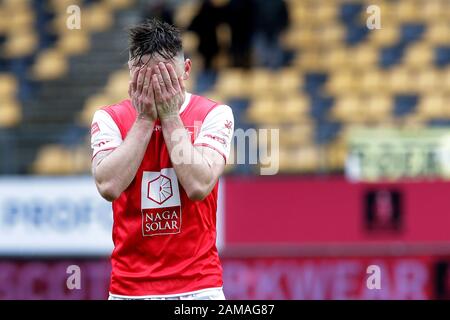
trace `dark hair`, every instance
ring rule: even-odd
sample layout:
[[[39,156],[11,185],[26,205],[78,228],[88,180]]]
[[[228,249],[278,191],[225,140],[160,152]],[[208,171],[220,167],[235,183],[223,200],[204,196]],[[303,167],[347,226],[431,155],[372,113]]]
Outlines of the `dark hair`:
[[[175,27],[165,22],[156,19],[152,19],[129,29],[130,44],[129,49],[131,59],[137,59],[139,63],[144,55],[150,55],[151,58],[158,54],[167,60],[171,59],[182,51],[182,43],[180,31]]]

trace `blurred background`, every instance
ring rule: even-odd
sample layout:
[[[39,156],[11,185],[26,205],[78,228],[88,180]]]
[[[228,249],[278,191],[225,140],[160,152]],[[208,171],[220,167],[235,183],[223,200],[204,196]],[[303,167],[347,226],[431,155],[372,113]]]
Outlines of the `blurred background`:
[[[225,295],[233,299],[450,299],[450,46],[450,0],[213,0],[207,1],[147,0],[0,0],[0,299],[106,299],[109,282],[112,220],[110,204],[98,197],[91,175],[90,123],[95,110],[128,98],[127,27],[156,16],[181,28],[185,53],[194,63],[188,90],[228,104],[234,111],[237,129],[262,128],[279,129],[279,173],[274,176],[260,176],[260,164],[229,164],[221,184],[218,243],[224,267]],[[67,266],[79,265],[82,275],[82,289],[67,289]],[[381,269],[381,289],[367,288],[367,268],[373,264]],[[258,150],[260,143],[250,139],[245,146],[234,146],[235,150]],[[78,7],[80,27],[76,27]]]

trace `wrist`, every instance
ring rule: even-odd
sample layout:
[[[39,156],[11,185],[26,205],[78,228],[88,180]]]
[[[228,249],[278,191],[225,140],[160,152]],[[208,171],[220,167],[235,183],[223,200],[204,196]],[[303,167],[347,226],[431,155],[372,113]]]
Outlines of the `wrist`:
[[[150,115],[145,113],[138,113],[136,117],[136,121],[139,121],[154,122],[157,120],[155,119]]]
[[[152,119],[145,117],[140,117],[138,116],[135,121],[135,126],[137,126],[137,127],[145,132],[151,132],[153,128],[156,121]]]
[[[161,121],[162,125],[163,123],[178,122],[180,119],[179,114],[177,113],[175,114],[159,115],[159,117]]]

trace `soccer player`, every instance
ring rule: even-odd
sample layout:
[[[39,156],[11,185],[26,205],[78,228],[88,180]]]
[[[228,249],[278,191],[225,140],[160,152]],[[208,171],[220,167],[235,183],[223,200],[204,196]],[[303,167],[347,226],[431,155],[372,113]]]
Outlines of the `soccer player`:
[[[218,179],[222,173],[229,154],[234,125],[231,107],[185,91],[184,81],[188,80],[191,69],[191,61],[184,58],[180,32],[173,26],[156,20],[152,20],[130,29],[129,67],[130,71],[129,99],[114,105],[103,107],[95,113],[92,123],[91,140],[93,151],[92,171],[99,193],[106,199],[112,202],[114,221],[112,234],[114,246],[111,258],[112,268],[109,299],[224,299],[221,265],[216,247],[216,217],[218,186]]]

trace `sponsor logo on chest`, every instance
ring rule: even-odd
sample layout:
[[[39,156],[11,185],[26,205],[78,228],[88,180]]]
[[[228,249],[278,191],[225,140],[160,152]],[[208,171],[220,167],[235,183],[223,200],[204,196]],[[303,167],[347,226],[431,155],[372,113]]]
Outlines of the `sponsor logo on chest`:
[[[141,189],[142,234],[145,236],[176,234],[181,232],[182,217],[180,196],[177,177],[173,168],[164,168],[160,172],[144,171],[143,173]]]

